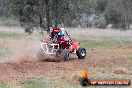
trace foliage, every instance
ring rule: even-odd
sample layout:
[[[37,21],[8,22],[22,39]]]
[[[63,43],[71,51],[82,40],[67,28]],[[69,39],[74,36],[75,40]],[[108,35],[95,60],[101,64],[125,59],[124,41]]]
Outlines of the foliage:
[[[26,24],[27,25],[31,25],[36,27],[40,27],[44,29],[46,29],[48,26],[48,30],[51,25],[54,27],[56,27],[60,24],[64,24],[65,26],[72,27],[79,27],[77,26],[84,27],[100,27],[103,25],[107,24],[107,25],[111,24],[116,28],[129,29],[130,25],[132,22],[132,0],[123,0],[4,0],[0,0],[0,16],[3,17],[3,16],[10,17],[16,17],[20,22],[22,26]],[[90,16],[93,15],[94,15],[99,18],[96,20],[92,20],[94,19]],[[102,16],[100,19],[100,15],[101,15],[106,19],[102,21]],[[95,25],[97,22],[98,26]],[[102,27],[105,28],[105,26]]]

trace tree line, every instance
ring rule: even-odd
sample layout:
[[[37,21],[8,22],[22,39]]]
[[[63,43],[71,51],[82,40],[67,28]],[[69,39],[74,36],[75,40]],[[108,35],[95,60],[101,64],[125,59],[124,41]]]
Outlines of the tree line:
[[[0,17],[13,18],[21,23],[21,26],[25,27],[27,30],[27,31],[33,27],[40,27],[42,28],[41,33],[43,30],[44,29],[49,30],[50,27],[56,27],[60,24],[63,24],[68,27],[84,27],[88,28],[92,27],[101,28],[106,28],[110,23],[114,29],[115,28],[116,28],[124,30],[130,29],[129,28],[132,22],[132,0],[0,0]]]

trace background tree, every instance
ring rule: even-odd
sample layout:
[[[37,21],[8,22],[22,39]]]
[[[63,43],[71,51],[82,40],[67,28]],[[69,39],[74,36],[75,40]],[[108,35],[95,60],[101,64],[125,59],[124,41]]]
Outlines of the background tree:
[[[0,0],[0,17],[6,17],[6,18],[10,17],[10,4],[9,6],[10,0]]]
[[[50,31],[50,27],[57,27],[59,23],[60,24],[63,24],[68,27],[79,27],[77,26],[84,27],[88,27],[105,28],[107,25],[112,24],[114,28],[125,30],[129,29],[129,28],[132,23],[132,0],[87,0],[0,0],[0,17],[10,18],[14,20],[14,19],[19,21],[21,24],[21,26],[25,27],[25,25],[32,29],[34,27],[40,27],[42,32],[45,30],[43,29],[47,30],[48,34]]]

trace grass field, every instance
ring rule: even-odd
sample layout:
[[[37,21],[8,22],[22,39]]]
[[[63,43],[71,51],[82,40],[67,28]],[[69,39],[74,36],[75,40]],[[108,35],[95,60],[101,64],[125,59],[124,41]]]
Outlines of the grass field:
[[[24,36],[24,34],[18,33],[14,33],[4,32],[0,32],[0,38],[5,38],[14,39],[18,39]]]
[[[27,35],[21,32],[20,33],[4,31],[0,32],[0,56],[1,60],[0,61],[2,61],[6,58],[8,58],[7,61],[9,59],[8,63],[9,61],[10,63],[10,58],[14,57],[13,61],[19,62],[16,64],[4,64],[3,66],[3,61],[1,65],[0,63],[1,70],[0,75],[1,75],[0,82],[0,88],[82,88],[79,83],[78,78],[81,74],[81,69],[82,67],[89,71],[90,77],[92,79],[128,79],[132,80],[132,38],[131,31],[124,32],[120,31],[112,30],[113,31],[107,30],[100,31],[98,30],[87,30],[81,29],[77,31],[74,29],[69,32],[75,41],[79,41],[81,44],[81,46],[86,48],[88,52],[88,55],[85,60],[79,60],[77,59],[66,62],[54,63],[56,62],[37,62],[32,64],[25,60],[28,60],[32,59],[33,61],[34,54],[36,50],[40,43],[40,41],[46,34],[45,32],[43,36],[42,36],[36,33],[32,35],[27,36]],[[106,86],[89,86],[85,88],[106,88]],[[132,86],[128,86],[128,87],[123,86],[122,88],[131,88]],[[120,88],[120,86],[114,86],[113,88]],[[113,87],[111,86],[107,86],[107,88],[111,88]],[[18,63],[22,61],[23,63]]]

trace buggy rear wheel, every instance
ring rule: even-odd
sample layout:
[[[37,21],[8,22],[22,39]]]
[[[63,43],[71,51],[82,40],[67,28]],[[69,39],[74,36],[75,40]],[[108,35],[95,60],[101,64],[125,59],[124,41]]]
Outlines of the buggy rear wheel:
[[[61,54],[63,57],[65,62],[66,61],[70,60],[70,54],[69,50],[65,49],[63,50],[62,50]]]
[[[41,48],[40,48],[37,53],[37,57],[41,62],[42,58],[43,60],[46,55]]]
[[[84,48],[79,48],[76,53],[79,59],[84,59],[86,55],[86,49]]]

